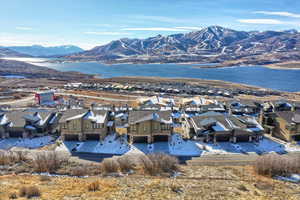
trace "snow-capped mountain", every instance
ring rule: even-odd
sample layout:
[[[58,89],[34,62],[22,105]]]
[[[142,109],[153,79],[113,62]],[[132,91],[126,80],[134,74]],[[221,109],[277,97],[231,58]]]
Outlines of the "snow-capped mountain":
[[[244,31],[238,31],[218,26],[211,26],[198,31],[192,32],[185,34],[177,34],[166,36],[159,35],[145,39],[131,39],[125,38],[110,42],[106,45],[96,47],[90,50],[68,56],[67,58],[76,59],[108,60],[133,59],[131,58],[143,57],[144,61],[147,58],[160,57],[163,61],[166,57],[175,56],[178,58],[194,56],[214,56],[220,58],[225,56],[238,57],[268,53],[289,52],[299,51],[300,47],[300,33],[295,30],[281,31],[267,31],[263,32],[253,31],[248,32]]]

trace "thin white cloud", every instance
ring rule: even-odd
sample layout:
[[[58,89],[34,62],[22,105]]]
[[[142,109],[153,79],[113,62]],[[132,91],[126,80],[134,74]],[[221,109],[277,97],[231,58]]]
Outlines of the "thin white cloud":
[[[169,17],[161,16],[150,16],[142,15],[138,15],[136,16],[131,16],[134,17],[136,19],[148,20],[153,21],[168,23],[185,23],[192,20],[187,19],[182,19]]]
[[[200,30],[204,28],[202,27],[192,27],[188,26],[185,26],[181,27],[175,27],[176,29],[180,29],[193,30]]]
[[[84,34],[93,35],[108,35],[112,36],[123,35],[131,35],[130,33],[122,32],[115,32],[103,31],[99,32],[93,31],[86,31],[88,32],[84,32]]]
[[[18,30],[29,31],[34,29],[31,27],[26,27],[20,26],[15,28]]]
[[[289,12],[279,12],[263,11],[256,11],[252,13],[256,14],[260,14],[269,15],[278,16],[291,17],[296,18],[300,18],[300,14],[293,13]]]
[[[269,24],[274,25],[285,24],[286,22],[274,19],[238,19],[237,21],[241,23],[256,24]]]
[[[127,31],[161,31],[174,32],[178,32],[182,31],[186,32],[190,30],[179,28],[175,28],[159,27],[145,27],[143,28],[124,28],[120,30]]]

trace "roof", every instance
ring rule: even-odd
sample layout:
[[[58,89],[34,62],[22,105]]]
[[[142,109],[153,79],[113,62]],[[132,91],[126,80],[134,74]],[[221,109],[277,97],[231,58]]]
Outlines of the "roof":
[[[254,126],[257,127],[258,125],[254,118],[246,117],[242,118],[232,115],[229,116],[217,114],[216,112],[215,116],[213,112],[212,112],[208,115],[201,115],[192,117],[191,120],[192,124],[194,124],[194,128],[202,130],[205,130],[211,128],[216,131],[224,130],[225,131],[236,129],[247,129]]]
[[[59,121],[61,123],[72,120],[80,118],[84,118],[84,119],[93,121],[97,123],[103,123],[107,115],[107,111],[103,110],[98,110],[80,109],[71,109],[64,111],[62,114],[62,116]]]
[[[172,123],[172,118],[171,116],[172,112],[170,111],[157,111],[159,112],[151,111],[130,111],[128,120],[129,124],[139,123],[139,122],[152,120],[159,121],[163,123]]]
[[[50,115],[50,114],[54,112],[49,111],[39,112],[39,113],[28,111],[11,111],[13,112],[9,112],[5,113],[6,116],[8,121],[11,122],[11,126],[14,127],[24,127],[26,123],[26,120],[29,120],[35,123],[41,121],[39,122],[44,122]]]
[[[298,110],[296,111],[278,111],[277,110],[276,115],[279,117],[285,120],[286,122],[291,123],[300,123],[300,111]]]

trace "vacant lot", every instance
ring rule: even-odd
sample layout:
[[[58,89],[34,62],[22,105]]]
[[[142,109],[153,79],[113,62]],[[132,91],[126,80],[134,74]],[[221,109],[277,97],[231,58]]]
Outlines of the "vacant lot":
[[[299,191],[300,185],[290,183],[282,182],[269,178],[257,176],[254,172],[252,167],[248,166],[244,167],[200,167],[182,166],[183,175],[176,178],[158,177],[154,177],[138,175],[130,175],[126,177],[115,178],[111,177],[102,178],[98,177],[81,178],[61,177],[53,177],[47,178],[35,175],[9,175],[0,177],[0,199],[8,199],[9,195],[15,193],[18,197],[20,188],[24,186],[35,186],[40,190],[41,194],[40,199],[55,200],[64,199],[73,200],[82,199],[86,200],[105,199],[248,199],[254,200],[259,199],[263,200],[268,199],[299,199],[300,195]],[[90,191],[90,185],[96,182],[100,187],[94,191]]]

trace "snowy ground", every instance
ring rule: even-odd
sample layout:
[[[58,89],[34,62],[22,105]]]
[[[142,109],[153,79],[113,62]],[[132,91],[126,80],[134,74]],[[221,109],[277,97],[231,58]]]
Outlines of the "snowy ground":
[[[87,141],[83,142],[73,141],[65,141],[55,150],[66,150],[70,152],[91,153],[113,154],[120,155],[124,154],[130,150],[130,146],[127,142],[125,137],[117,137],[116,133],[111,135],[108,135],[103,142],[95,141]]]
[[[27,138],[26,139],[20,138],[12,138],[4,139],[0,140],[0,149],[8,150],[9,149],[13,147],[21,147],[30,149],[34,149],[38,148],[54,143],[54,138],[50,136],[46,136],[42,137],[36,137],[31,139]]]
[[[119,155],[140,153],[141,154],[146,154],[160,152],[178,156],[196,156],[216,154],[238,154],[242,153],[244,154],[251,153],[262,154],[274,152],[281,154],[289,152],[293,152],[297,151],[300,152],[300,145],[291,145],[287,143],[279,143],[266,137],[258,143],[243,142],[236,144],[228,142],[221,142],[216,144],[208,143],[204,143],[199,141],[187,140],[183,140],[179,134],[173,134],[169,142],[157,142],[151,145],[144,143],[135,143],[131,145],[128,144],[125,136],[117,137],[116,133],[111,135],[107,136],[103,142],[95,141],[87,141],[83,142],[73,141],[66,141],[56,148],[57,151],[77,152],[88,153],[111,154]],[[12,138],[0,140],[0,149],[9,149],[13,147],[22,147],[32,149],[38,148],[53,143],[53,138],[49,136],[39,137],[31,139],[26,139]]]

